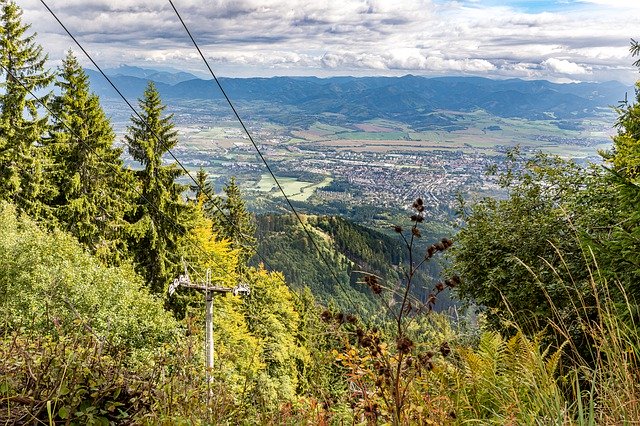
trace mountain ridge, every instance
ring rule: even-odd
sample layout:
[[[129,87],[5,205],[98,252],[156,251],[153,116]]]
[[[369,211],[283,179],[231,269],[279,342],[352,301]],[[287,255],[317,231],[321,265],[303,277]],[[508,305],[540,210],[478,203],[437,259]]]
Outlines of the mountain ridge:
[[[497,80],[480,77],[426,77],[407,75],[400,77],[293,77],[219,78],[220,82],[231,99],[237,102],[259,103],[295,109],[298,114],[310,119],[294,122],[303,125],[308,121],[312,122],[324,114],[333,113],[346,119],[365,120],[380,118],[399,120],[417,126],[429,121],[429,115],[437,111],[446,110],[465,112],[481,110],[500,117],[538,120],[551,118],[562,119],[583,118],[596,115],[604,109],[619,104],[622,93],[633,89],[614,81],[601,83],[554,83],[544,80],[527,80],[515,79]],[[159,73],[134,67],[121,67],[106,71],[117,74],[111,76],[112,81],[127,98],[134,100],[141,96],[149,80],[154,81],[163,99],[176,102],[194,100],[224,101],[222,95],[214,81],[201,79],[187,73]],[[93,89],[99,96],[112,99],[119,97],[99,73],[87,69]],[[293,124],[284,114],[270,117],[268,107],[257,110],[258,117],[284,124]],[[135,75],[124,75],[123,70]]]

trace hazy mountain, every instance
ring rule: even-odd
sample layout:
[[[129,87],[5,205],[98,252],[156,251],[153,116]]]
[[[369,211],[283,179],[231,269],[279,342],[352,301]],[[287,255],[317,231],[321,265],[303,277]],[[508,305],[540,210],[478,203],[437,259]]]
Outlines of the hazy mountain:
[[[273,109],[263,106],[256,112],[261,118],[290,125],[303,125],[315,121],[320,115],[331,113],[346,120],[367,120],[375,118],[387,118],[409,123],[419,128],[442,119],[433,113],[444,110],[466,112],[481,109],[500,117],[518,117],[530,119],[546,119],[553,117],[560,119],[590,117],[600,110],[617,104],[631,88],[617,82],[557,84],[542,80],[528,81],[518,79],[498,80],[476,77],[450,77],[430,78],[409,75],[401,77],[339,77],[327,78],[305,77],[241,78],[220,78],[221,83],[232,100],[239,102],[257,102],[275,105]],[[222,100],[221,93],[213,81],[200,79],[188,73],[159,72],[135,67],[119,67],[108,71],[117,87],[131,100],[140,97],[148,80],[154,80],[164,100]],[[94,71],[88,70],[94,91],[104,97],[112,98],[118,96],[104,79]],[[272,114],[274,109],[290,108],[296,114]]]
[[[195,75],[177,70],[169,69],[158,70],[148,69],[132,66],[122,65],[115,68],[110,68],[103,70],[108,76],[131,77],[135,77],[171,85],[190,80],[197,79]]]

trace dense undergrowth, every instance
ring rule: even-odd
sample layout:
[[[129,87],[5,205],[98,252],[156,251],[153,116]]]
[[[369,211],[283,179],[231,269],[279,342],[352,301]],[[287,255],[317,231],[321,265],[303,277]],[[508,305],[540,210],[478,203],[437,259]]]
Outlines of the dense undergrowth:
[[[33,423],[80,424],[374,424],[392,422],[403,424],[576,424],[633,424],[640,419],[638,361],[640,335],[618,310],[626,308],[604,299],[596,305],[598,321],[583,321],[582,329],[592,343],[590,359],[572,359],[570,367],[562,356],[577,353],[569,347],[579,343],[571,339],[562,323],[552,321],[549,325],[568,337],[559,348],[545,341],[545,331],[529,337],[512,321],[504,320],[505,333],[493,331],[473,316],[458,318],[442,314],[410,316],[403,336],[412,339],[410,348],[401,347],[394,325],[371,329],[354,317],[335,311],[319,312],[310,293],[282,298],[289,290],[263,270],[254,272],[264,281],[253,290],[259,300],[220,299],[216,309],[216,367],[209,382],[204,370],[202,317],[195,308],[181,321],[176,321],[144,287],[128,268],[108,268],[101,265],[68,235],[39,229],[30,219],[16,217],[15,209],[5,203],[0,216],[3,282],[4,313],[2,323],[0,381],[0,420],[5,424]],[[387,384],[400,354],[406,355],[398,370],[403,394],[401,414],[395,420]],[[607,284],[592,276],[593,288]]]

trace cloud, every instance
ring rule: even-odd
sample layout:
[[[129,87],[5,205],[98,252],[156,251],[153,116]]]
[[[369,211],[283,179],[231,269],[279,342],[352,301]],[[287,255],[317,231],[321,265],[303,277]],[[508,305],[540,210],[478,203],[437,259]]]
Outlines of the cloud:
[[[545,68],[555,73],[570,75],[581,75],[588,74],[591,72],[584,67],[576,63],[566,60],[553,58],[549,58],[541,63]]]
[[[391,74],[418,73],[427,75],[449,73],[557,79],[568,77],[587,79],[600,78],[610,68],[628,80],[635,79],[628,54],[629,37],[637,35],[636,14],[612,4],[626,3],[612,0],[584,0],[580,2],[568,2],[566,8],[537,12],[524,12],[516,7],[522,1],[506,2],[431,0],[344,0],[336,1],[280,0],[173,0],[206,56],[212,59],[214,68],[224,74],[242,72],[247,75],[308,74],[325,75],[350,73],[371,74]],[[90,52],[105,66],[152,63],[160,65],[205,70],[169,3],[155,0],[49,0],[50,6]],[[17,0],[25,11],[25,18],[40,35],[38,39],[56,62],[73,43],[37,0]]]

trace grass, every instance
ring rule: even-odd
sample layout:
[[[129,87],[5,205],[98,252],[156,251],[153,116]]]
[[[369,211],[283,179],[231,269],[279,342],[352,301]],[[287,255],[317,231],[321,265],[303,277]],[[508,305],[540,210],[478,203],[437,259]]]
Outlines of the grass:
[[[322,181],[317,183],[298,180],[297,178],[285,177],[277,177],[279,182],[290,199],[296,201],[305,201],[312,196],[316,189],[319,189],[328,186],[333,180],[333,178],[327,177]],[[264,173],[254,188],[257,192],[270,193],[277,197],[283,197],[270,175]]]

